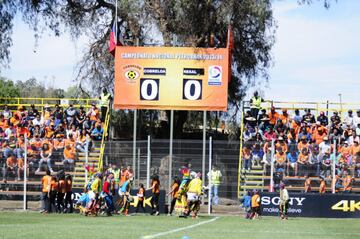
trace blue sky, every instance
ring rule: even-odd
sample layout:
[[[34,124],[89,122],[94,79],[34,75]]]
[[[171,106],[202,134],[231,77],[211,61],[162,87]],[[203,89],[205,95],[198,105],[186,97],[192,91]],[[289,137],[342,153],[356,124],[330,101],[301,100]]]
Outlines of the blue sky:
[[[270,79],[268,83],[264,83],[262,78],[257,80],[261,83],[249,91],[249,97],[254,89],[261,89],[265,98],[284,101],[338,101],[338,93],[342,94],[344,102],[360,102],[360,96],[357,85],[360,74],[360,0],[340,0],[336,3],[332,3],[330,9],[325,9],[320,1],[309,6],[305,5],[299,6],[296,0],[274,1],[274,17],[276,18],[278,27],[276,35],[276,42],[272,52],[274,63],[270,71]],[[2,75],[14,80],[25,80],[33,76],[49,85],[66,89],[69,85],[77,84],[71,81],[75,76],[75,65],[81,58],[83,46],[87,44],[86,38],[72,39],[66,34],[56,38],[45,32],[38,43],[38,47],[35,47],[34,33],[30,30],[21,21],[17,19],[14,30],[14,44],[11,50],[11,60],[10,69],[3,70]]]

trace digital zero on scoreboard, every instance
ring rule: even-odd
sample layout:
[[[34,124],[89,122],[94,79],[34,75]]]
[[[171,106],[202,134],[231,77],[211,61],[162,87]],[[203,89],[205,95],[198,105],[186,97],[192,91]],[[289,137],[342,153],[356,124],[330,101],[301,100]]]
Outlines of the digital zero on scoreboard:
[[[116,48],[115,63],[115,80],[114,107],[120,109],[159,109],[166,110],[170,109],[179,110],[206,110],[227,111],[227,94],[229,71],[229,50],[226,48],[219,48],[215,49],[211,48],[165,47],[141,47],[119,46]]]

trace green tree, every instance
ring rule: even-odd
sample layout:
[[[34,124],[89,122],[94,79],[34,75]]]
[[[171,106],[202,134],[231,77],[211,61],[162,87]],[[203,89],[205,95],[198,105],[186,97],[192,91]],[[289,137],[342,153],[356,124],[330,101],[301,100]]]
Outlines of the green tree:
[[[20,92],[19,88],[16,87],[16,85],[14,85],[13,81],[10,80],[2,77],[0,75],[0,97],[3,98],[13,98],[20,97]]]
[[[221,40],[223,47],[226,40],[226,33],[227,25],[231,23],[234,29],[236,48],[234,52],[233,78],[229,88],[229,97],[230,103],[235,103],[241,99],[247,86],[252,84],[256,77],[260,75],[268,78],[267,70],[271,61],[270,51],[274,41],[274,33],[275,27],[270,0],[255,1],[251,0],[240,1],[236,0],[221,1],[217,0],[131,0],[118,0],[118,14],[120,21],[120,25],[128,30],[134,38],[140,38],[140,44],[154,43],[154,37],[148,32],[153,31],[158,32],[160,39],[156,44],[205,47],[212,32]],[[21,15],[23,19],[35,32],[37,38],[45,28],[51,29],[55,35],[59,35],[65,31],[69,31],[74,38],[83,33],[94,39],[79,65],[77,79],[81,81],[80,87],[97,93],[103,86],[112,88],[113,76],[113,58],[107,52],[109,35],[115,14],[115,5],[113,1],[97,0],[65,0],[43,1],[3,0],[0,9],[0,22],[3,27],[0,38],[4,43],[0,44],[2,61],[4,64],[9,58],[9,47],[12,41],[11,31],[14,18],[16,14]]]
[[[51,87],[46,87],[44,83],[37,81],[37,79],[33,77],[25,81],[19,81],[15,84],[20,93],[20,96],[24,98],[63,98],[65,93],[63,89],[53,88],[55,87],[49,86]]]
[[[233,52],[232,77],[229,87],[229,106],[235,108],[234,112],[237,113],[237,104],[244,97],[248,87],[254,84],[256,79],[268,79],[268,69],[272,61],[270,52],[273,45],[276,26],[272,13],[272,0],[137,0],[53,0],[49,1],[35,0],[2,0],[0,7],[0,63],[5,66],[9,60],[9,48],[12,43],[12,31],[14,18],[17,13],[35,31],[35,37],[39,37],[43,29],[51,29],[57,37],[66,31],[70,32],[74,39],[83,33],[93,39],[79,64],[76,79],[80,82],[79,89],[90,92],[93,96],[98,96],[101,88],[105,87],[112,91],[114,78],[113,63],[113,58],[108,52],[108,41],[116,11],[120,20],[119,25],[128,32],[128,43],[135,39],[139,39],[140,46],[150,44],[204,47],[208,46],[209,38],[212,33],[221,41],[220,46],[224,46],[226,41],[226,31],[228,23],[233,26],[235,41],[235,48]],[[186,112],[178,112],[176,116],[176,130],[181,131],[188,117]],[[312,0],[298,0],[300,4],[310,4]],[[332,0],[320,0],[328,4]],[[118,2],[117,12],[114,1]]]

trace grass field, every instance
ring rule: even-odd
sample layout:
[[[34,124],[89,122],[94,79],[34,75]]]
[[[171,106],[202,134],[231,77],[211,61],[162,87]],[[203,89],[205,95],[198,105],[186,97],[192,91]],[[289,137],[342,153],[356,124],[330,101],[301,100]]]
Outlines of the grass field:
[[[214,239],[242,238],[255,239],[285,238],[288,239],[299,238],[303,239],[310,238],[323,239],[339,238],[343,239],[352,238],[360,238],[360,219],[326,219],[292,218],[287,221],[282,221],[274,217],[265,217],[260,220],[249,221],[240,217],[232,216],[222,216],[217,218],[204,216],[197,219],[184,219],[176,217],[139,215],[126,217],[122,216],[104,217],[86,217],[76,214],[68,215],[60,214],[43,215],[33,212],[26,213],[20,212],[0,212],[0,239],[21,238],[44,238],[48,239],[57,238],[74,238],[78,239],[85,238],[122,238],[130,239],[134,238],[139,239],[164,238],[179,239],[187,237],[191,239],[201,239],[205,238]]]

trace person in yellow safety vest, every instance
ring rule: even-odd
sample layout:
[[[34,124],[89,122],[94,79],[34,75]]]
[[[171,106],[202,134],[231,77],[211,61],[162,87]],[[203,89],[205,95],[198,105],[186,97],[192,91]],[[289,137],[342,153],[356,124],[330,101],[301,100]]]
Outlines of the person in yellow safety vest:
[[[107,111],[110,106],[110,101],[112,100],[112,96],[108,92],[106,88],[104,88],[102,93],[99,98],[100,99],[101,115],[101,122],[104,122],[105,120],[106,115]]]
[[[212,202],[214,205],[218,205],[219,202],[218,191],[221,181],[222,174],[221,173],[221,172],[216,165],[213,165],[212,168],[211,173],[210,171],[207,175],[210,182],[211,179],[211,186],[212,198]]]
[[[112,164],[108,171],[114,175],[115,190],[118,190],[120,182],[120,175],[121,171],[117,166],[116,164]]]
[[[201,173],[197,173],[194,179],[191,180],[188,186],[187,199],[187,204],[186,208],[184,212],[184,217],[189,216],[191,209],[193,212],[193,218],[196,218],[199,210],[200,210],[200,197],[202,193],[202,184]]]
[[[254,119],[253,120],[257,121],[259,111],[261,108],[261,103],[264,102],[264,99],[263,99],[259,96],[257,90],[256,92],[255,90],[254,95],[250,100],[250,105],[251,115]]]

